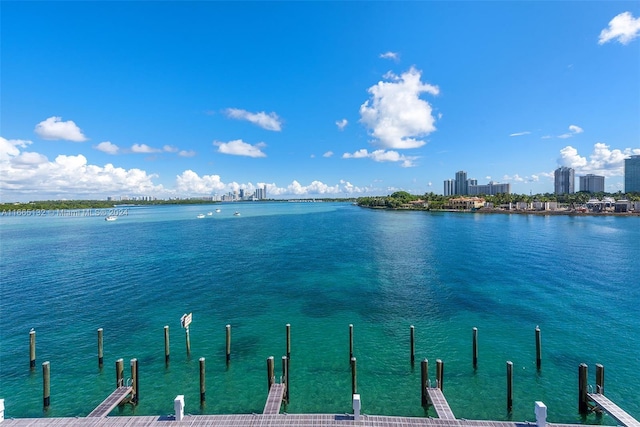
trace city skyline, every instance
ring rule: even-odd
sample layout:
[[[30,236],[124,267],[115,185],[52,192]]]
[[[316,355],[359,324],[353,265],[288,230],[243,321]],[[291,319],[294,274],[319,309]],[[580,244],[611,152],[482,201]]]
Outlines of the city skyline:
[[[443,192],[443,184],[456,170],[474,171],[469,180],[507,184],[513,194],[554,193],[554,171],[560,167],[573,168],[576,176],[605,176],[605,192],[624,191],[624,159],[640,153],[640,61],[640,3],[612,2],[343,3],[125,2],[2,2],[1,24],[3,73],[0,109],[0,202],[52,199],[104,198],[108,196],[197,197],[241,191],[248,194],[265,187],[270,198],[386,195],[401,190],[415,194]]]

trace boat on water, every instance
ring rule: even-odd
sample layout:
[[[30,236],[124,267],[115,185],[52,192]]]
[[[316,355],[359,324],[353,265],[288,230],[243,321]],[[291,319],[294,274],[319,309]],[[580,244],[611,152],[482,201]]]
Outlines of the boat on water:
[[[240,213],[237,211],[232,215],[236,216],[240,216]]]
[[[205,218],[205,215],[203,214],[198,214],[197,217],[199,219]]]
[[[209,211],[208,213],[207,211],[207,216],[212,216],[213,214],[213,212]]]
[[[216,214],[217,213],[220,213],[221,211],[221,209],[217,208],[219,209],[215,209]]]
[[[117,216],[112,215],[108,215],[110,216],[105,217],[105,221],[115,221],[117,220]]]

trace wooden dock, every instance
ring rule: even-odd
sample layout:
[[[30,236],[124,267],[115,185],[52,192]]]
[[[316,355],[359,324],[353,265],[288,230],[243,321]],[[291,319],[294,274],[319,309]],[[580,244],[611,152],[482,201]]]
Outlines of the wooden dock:
[[[428,403],[433,406],[439,418],[443,420],[454,420],[456,419],[447,401],[442,392],[439,388],[433,387],[427,387],[428,399]]]
[[[605,412],[617,421],[617,422],[626,427],[640,427],[640,422],[639,422],[609,399],[604,394],[594,393],[589,393],[587,396],[589,400],[595,403],[597,409],[600,409]]]
[[[271,385],[265,406],[262,414],[279,414],[284,394],[285,388],[285,384],[275,383]]]
[[[131,386],[120,386],[100,404],[86,417],[90,418],[94,418],[99,417],[99,418],[106,417],[109,413],[132,393],[133,389]]]

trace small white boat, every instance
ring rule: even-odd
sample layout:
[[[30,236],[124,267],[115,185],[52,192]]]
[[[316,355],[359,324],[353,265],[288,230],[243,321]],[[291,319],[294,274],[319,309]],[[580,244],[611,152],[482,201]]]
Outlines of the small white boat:
[[[106,217],[105,216],[105,221],[115,221],[117,220],[117,216],[111,215]]]
[[[236,216],[240,216],[240,213],[237,211],[232,215]]]
[[[220,210],[219,208],[215,210],[216,213],[220,213],[221,212],[221,208]]]
[[[199,219],[205,218],[205,215],[203,214],[198,214],[197,217]]]
[[[212,216],[213,214],[213,212],[209,211],[207,214],[207,216]]]

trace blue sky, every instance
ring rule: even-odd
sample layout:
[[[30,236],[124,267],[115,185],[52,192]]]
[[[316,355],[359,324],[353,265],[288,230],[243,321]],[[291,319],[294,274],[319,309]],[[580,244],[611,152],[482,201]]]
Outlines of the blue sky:
[[[553,192],[553,170],[560,166],[573,166],[578,176],[590,173],[605,175],[606,191],[623,190],[623,158],[640,152],[640,2],[549,2],[141,2],[1,2],[0,195],[2,202],[66,198],[97,198],[127,196],[182,197],[222,194],[241,188],[250,191],[266,184],[270,198],[382,195],[398,190],[443,193],[443,181],[462,169],[479,183],[510,182],[513,194]]]

